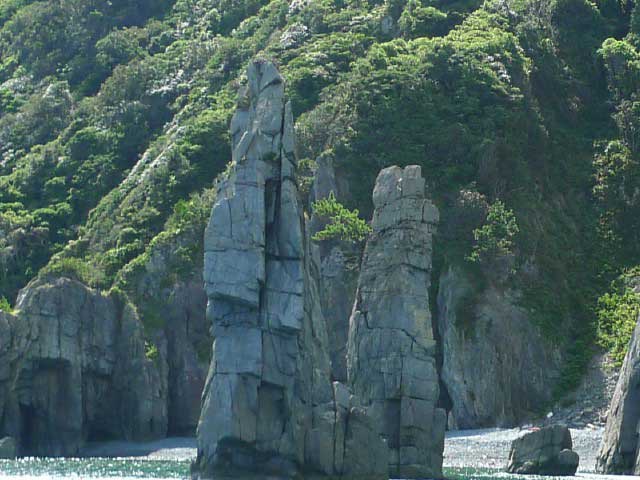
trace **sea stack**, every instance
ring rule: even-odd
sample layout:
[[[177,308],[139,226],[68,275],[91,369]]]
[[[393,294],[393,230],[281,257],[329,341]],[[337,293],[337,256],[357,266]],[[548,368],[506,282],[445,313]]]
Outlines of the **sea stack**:
[[[345,385],[331,382],[327,332],[318,297],[316,260],[311,257],[297,188],[293,122],[290,105],[286,102],[284,81],[274,65],[268,61],[255,60],[247,70],[247,86],[241,89],[237,110],[231,122],[233,163],[228,176],[218,184],[216,200],[205,235],[205,255],[204,278],[208,300],[207,315],[212,323],[213,351],[198,430],[198,458],[192,469],[193,478],[222,478],[230,476],[292,478],[303,475],[307,478],[386,479],[387,446],[377,433],[368,411],[360,406]]]
[[[348,374],[350,384],[357,395],[372,408],[381,434],[390,448],[389,473],[393,478],[441,478],[446,418],[445,410],[435,408],[439,397],[439,380],[436,368],[436,348],[430,311],[429,291],[432,262],[432,236],[439,218],[438,210],[425,196],[425,181],[418,166],[402,168],[395,166],[380,171],[373,195],[374,208],[373,231],[366,245],[358,286],[357,296],[350,321],[348,348]]]

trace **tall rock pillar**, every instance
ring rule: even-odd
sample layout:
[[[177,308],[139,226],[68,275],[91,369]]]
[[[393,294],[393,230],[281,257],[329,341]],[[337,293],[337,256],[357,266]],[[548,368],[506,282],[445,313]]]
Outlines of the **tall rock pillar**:
[[[367,410],[360,407],[345,385],[330,382],[330,363],[326,328],[318,296],[316,263],[309,253],[295,176],[294,133],[290,105],[285,103],[284,81],[273,64],[259,60],[251,63],[247,72],[248,86],[241,91],[238,108],[232,120],[233,163],[230,174],[218,186],[216,199],[205,235],[204,281],[208,299],[207,316],[211,320],[214,340],[211,365],[203,394],[203,404],[198,430],[198,458],[193,467],[193,478],[225,478],[231,476],[249,478],[339,477],[345,479],[386,479],[387,446],[379,437]]]
[[[393,478],[441,478],[446,418],[445,411],[435,407],[439,396],[439,385],[436,367],[436,344],[433,332],[428,292],[430,283],[432,246],[432,234],[439,219],[437,209],[425,196],[425,183],[419,166],[409,166],[404,169],[394,166],[380,171],[373,195],[374,208],[373,232],[367,243],[362,264],[356,299],[351,318],[348,345],[348,368],[349,382],[362,401],[370,404],[380,422],[378,428],[390,448],[389,473]]]

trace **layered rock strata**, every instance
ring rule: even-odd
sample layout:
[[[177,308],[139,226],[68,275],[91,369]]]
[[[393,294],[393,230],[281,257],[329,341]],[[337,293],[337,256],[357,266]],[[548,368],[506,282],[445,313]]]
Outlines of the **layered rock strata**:
[[[231,122],[233,165],[229,176],[218,185],[217,197],[205,235],[205,287],[209,301],[207,309],[214,337],[211,365],[205,388],[198,432],[198,458],[192,469],[193,478],[221,478],[235,476],[262,478],[271,475],[281,478],[297,477],[386,478],[387,447],[377,434],[367,410],[362,408],[344,385],[330,382],[330,365],[326,327],[320,306],[317,284],[317,259],[310,256],[295,177],[294,131],[290,105],[285,103],[283,79],[272,63],[258,60],[251,63],[247,72],[247,87],[240,92],[238,108]]]
[[[640,319],[634,331],[612,400],[597,462],[596,469],[599,473],[608,474],[629,474],[636,475],[640,474],[639,430],[640,426]]]
[[[404,168],[392,167],[380,171],[373,195],[374,208],[373,231],[366,245],[350,326],[348,346],[348,376],[355,393],[372,407],[381,434],[386,440],[390,449],[389,472],[393,478],[441,478],[446,418],[444,410],[436,408],[439,395],[439,381],[436,366],[436,349],[428,296],[431,270],[432,236],[439,218],[437,209],[425,196],[425,181],[422,177],[420,167],[412,166]]]

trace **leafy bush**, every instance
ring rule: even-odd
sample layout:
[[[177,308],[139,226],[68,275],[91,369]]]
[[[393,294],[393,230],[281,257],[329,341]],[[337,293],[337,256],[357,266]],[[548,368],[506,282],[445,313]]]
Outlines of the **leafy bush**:
[[[108,286],[106,277],[103,271],[95,265],[90,264],[86,260],[75,258],[66,258],[62,257],[55,259],[51,262],[41,271],[41,275],[45,277],[65,277],[77,280],[89,286],[103,288]]]
[[[402,14],[399,19],[398,24],[401,33],[404,37],[409,38],[440,36],[447,33],[450,23],[447,14],[432,6],[423,6],[419,0],[409,0]]]
[[[621,366],[625,357],[631,337],[637,323],[640,312],[640,294],[628,289],[621,292],[606,293],[598,299],[597,315],[598,319],[598,344],[611,353],[616,366]]]
[[[495,258],[513,255],[513,250],[514,240],[519,231],[519,229],[515,215],[513,211],[506,208],[503,202],[499,200],[489,206],[485,224],[478,228],[474,229],[473,234],[475,242],[471,253],[468,258],[472,262],[488,262]]]
[[[158,360],[159,356],[159,352],[158,348],[154,342],[145,340],[145,356],[148,360],[153,361],[154,361]]]
[[[313,203],[312,207],[313,213],[329,222],[324,229],[316,233],[312,238],[315,241],[320,241],[332,239],[336,239],[354,242],[362,241],[371,232],[371,228],[364,220],[360,219],[358,210],[350,211],[337,201],[332,191],[327,198],[321,199]]]
[[[2,296],[0,296],[0,311],[10,313],[14,310],[13,309],[10,304],[6,297]]]

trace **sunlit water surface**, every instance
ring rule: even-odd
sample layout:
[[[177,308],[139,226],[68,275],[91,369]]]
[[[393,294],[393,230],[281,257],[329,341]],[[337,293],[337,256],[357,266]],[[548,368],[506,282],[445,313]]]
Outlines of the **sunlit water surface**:
[[[142,479],[185,479],[189,477],[190,465],[196,454],[195,438],[171,438],[145,444],[135,444],[116,442],[100,445],[83,453],[87,456],[94,456],[103,458],[57,459],[23,459],[15,461],[0,461],[0,480],[88,479],[93,480],[121,479],[125,480]],[[552,480],[554,477],[517,476],[504,473],[511,441],[524,433],[518,429],[489,429],[468,431],[448,432],[444,455],[444,473],[447,478],[453,480]],[[572,430],[574,446],[581,459],[579,478],[583,480],[625,480],[625,477],[602,476],[589,473],[593,471],[603,429],[593,430]],[[126,458],[105,458],[103,457],[125,455]],[[627,480],[638,480],[638,477],[627,477]]]
[[[0,480],[87,479],[117,479],[130,480],[143,478],[160,480],[171,479],[185,479],[189,477],[189,471],[190,461],[156,460],[129,458],[113,459],[91,458],[81,459],[23,459],[16,461],[0,461]],[[549,480],[554,477],[527,477],[508,475],[496,469],[465,467],[450,467],[444,469],[445,476],[452,480],[495,480],[518,479],[534,480],[543,478]],[[578,476],[586,480],[606,479],[610,477],[587,474],[581,474]]]
[[[115,459],[97,458],[70,459],[22,459],[15,461],[8,461],[0,460],[0,480],[10,480],[77,479],[138,479],[142,478],[162,480],[188,478],[190,461],[156,460],[129,458]]]

